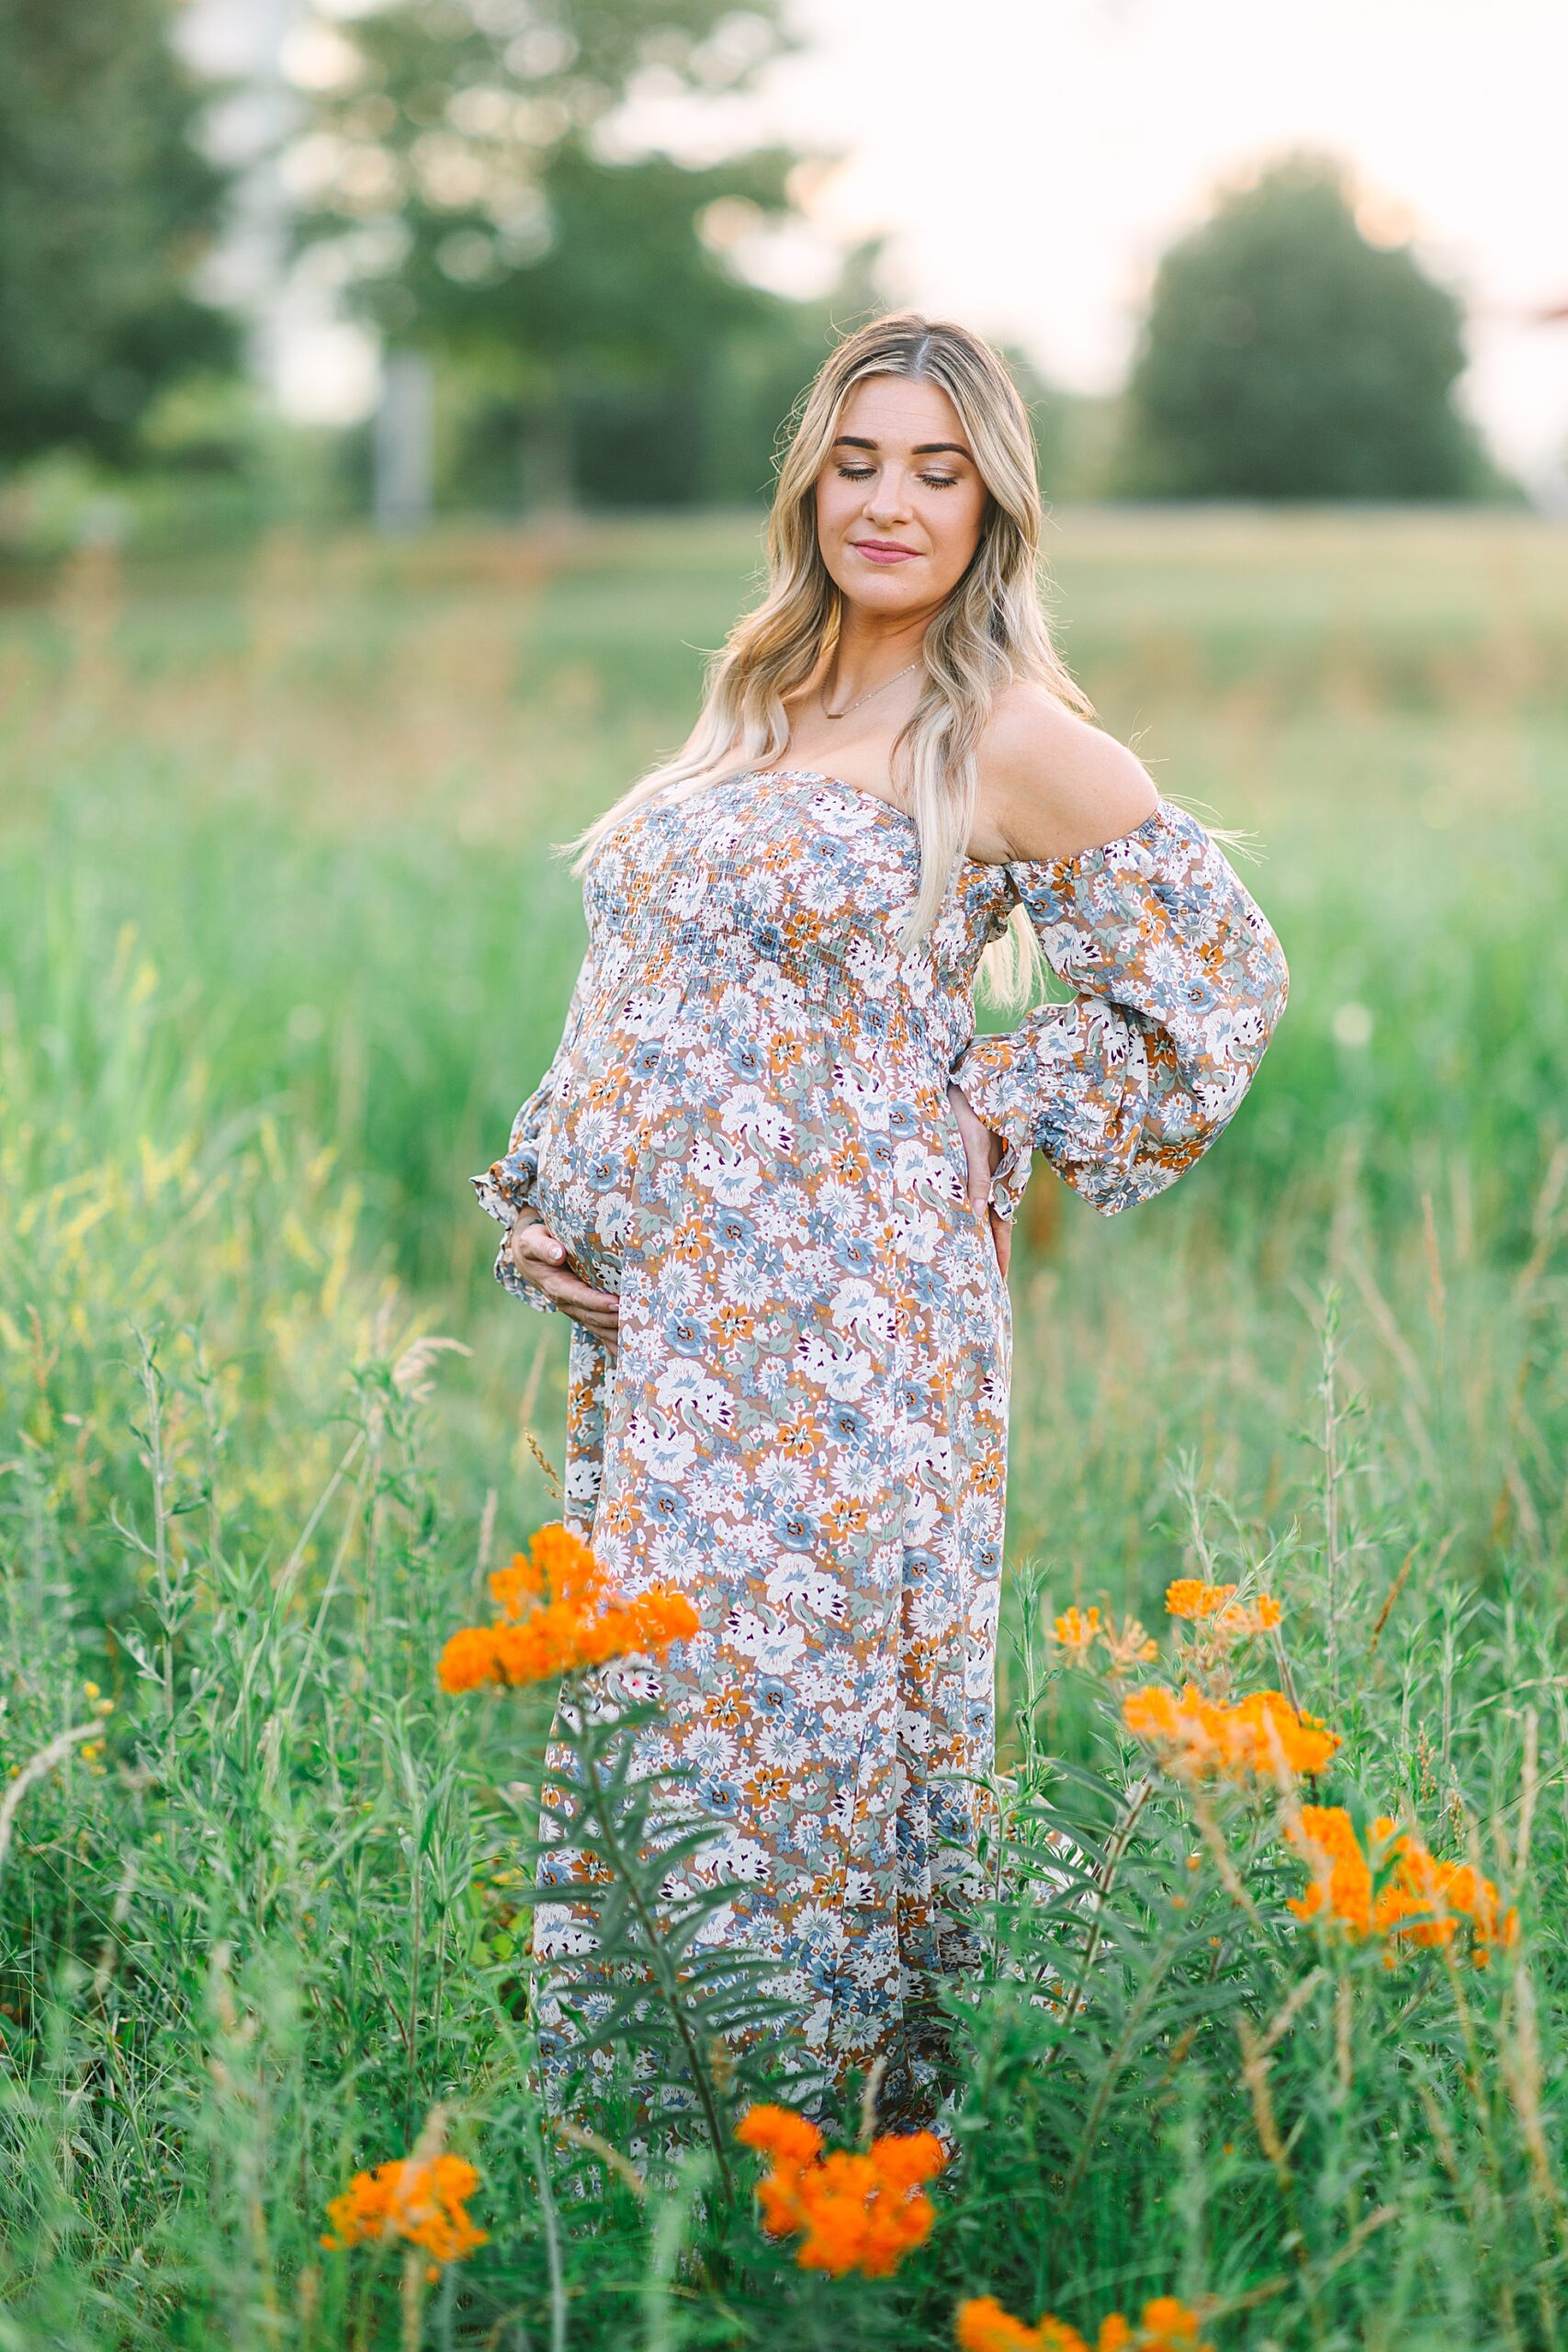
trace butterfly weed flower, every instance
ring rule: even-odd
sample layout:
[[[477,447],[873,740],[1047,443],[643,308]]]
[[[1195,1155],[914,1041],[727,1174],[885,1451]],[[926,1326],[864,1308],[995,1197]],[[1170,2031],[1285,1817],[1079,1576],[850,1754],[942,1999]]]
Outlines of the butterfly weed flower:
[[[1364,1849],[1349,1815],[1344,1807],[1304,1806],[1285,1824],[1285,1835],[1313,1875],[1303,1894],[1289,1898],[1289,1906],[1300,1918],[1339,1929],[1355,1940],[1386,1940],[1385,1964],[1393,1965],[1400,1939],[1428,1948],[1449,1945],[1466,1930],[1475,1965],[1487,1966],[1493,1950],[1512,1945],[1518,1930],[1516,1910],[1503,1910],[1495,1885],[1472,1865],[1441,1861],[1415,1836],[1398,1832],[1392,1819],[1382,1816],[1371,1823]]]
[[[960,2303],[955,2321],[955,2337],[961,2352],[1090,2352],[1086,2340],[1077,2330],[1048,2314],[1033,2326],[1014,2318],[995,2298],[987,2296]]]
[[[1166,1605],[1168,1613],[1181,1620],[1200,1622],[1215,1614],[1232,1599],[1237,1589],[1235,1584],[1213,1585],[1196,1578],[1179,1578],[1172,1581],[1167,1588]]]
[[[479,2185],[479,2173],[468,2161],[444,2153],[427,2158],[413,2156],[393,2160],[355,2175],[345,2191],[327,2205],[333,2234],[323,2234],[319,2243],[329,2251],[344,2251],[358,2245],[400,2240],[410,2247],[422,2249],[432,2258],[427,2277],[437,2278],[441,2266],[465,2259],[488,2240],[488,2233],[475,2226],[465,2206]]]
[[[1091,1607],[1086,1611],[1074,1605],[1054,1620],[1053,1638],[1066,1653],[1071,1663],[1084,1663],[1089,1649],[1101,1638],[1103,1631],[1099,1607]]]
[[[1157,1645],[1136,1618],[1129,1616],[1119,1626],[1113,1616],[1102,1616],[1098,1605],[1084,1610],[1074,1604],[1053,1621],[1052,1637],[1073,1665],[1088,1665],[1090,1651],[1102,1645],[1111,1678],[1126,1673],[1134,1663],[1148,1663],[1157,1655]]]
[[[1279,1601],[1268,1594],[1259,1594],[1251,1600],[1229,1600],[1211,1622],[1212,1628],[1229,1639],[1248,1639],[1277,1630],[1282,1619],[1282,1608]]]
[[[961,2352],[1213,2352],[1213,2346],[1201,2340],[1201,2322],[1197,2312],[1173,2297],[1160,2297],[1146,2302],[1140,2323],[1131,2323],[1119,2312],[1103,2318],[1092,2345],[1077,2329],[1048,2313],[1032,2327],[1012,2316],[995,2298],[987,2296],[961,2302],[955,2319],[955,2336]]]
[[[1342,1743],[1320,1720],[1295,1708],[1280,1692],[1268,1689],[1228,1702],[1210,1699],[1190,1682],[1179,1694],[1161,1685],[1149,1685],[1127,1694],[1122,1708],[1126,1729],[1153,1751],[1157,1761],[1175,1777],[1190,1782],[1225,1778],[1239,1782],[1322,1772]]]
[[[1128,1616],[1119,1627],[1113,1618],[1108,1618],[1103,1628],[1103,1638],[1110,1662],[1110,1673],[1114,1678],[1128,1672],[1134,1665],[1152,1662],[1157,1654],[1157,1644],[1136,1617]]]
[[[864,2152],[825,2151],[821,2132],[807,2120],[783,2107],[762,2104],[750,2106],[736,2129],[737,2140],[772,2159],[772,2168],[757,2187],[762,2228],[772,2237],[800,2235],[796,2264],[838,2277],[855,2271],[870,2278],[891,2275],[906,2254],[925,2242],[934,2222],[934,2209],[923,2189],[947,2161],[941,2144],[931,2132],[880,2135]]]
[[[661,1657],[675,1641],[691,1638],[701,1629],[697,1614],[684,1594],[655,1587],[623,1604],[612,1592],[605,1571],[592,1550],[558,1521],[538,1529],[528,1548],[488,1579],[500,1616],[490,1625],[460,1629],[446,1643],[438,1668],[443,1688],[454,1694],[491,1683],[520,1688],[628,1655]]]
[[[1235,1598],[1239,1588],[1234,1583],[1213,1585],[1196,1578],[1175,1579],[1166,1589],[1167,1614],[1193,1625],[1207,1643],[1220,1646],[1275,1631],[1282,1622],[1282,1604],[1266,1592],[1240,1601]]]

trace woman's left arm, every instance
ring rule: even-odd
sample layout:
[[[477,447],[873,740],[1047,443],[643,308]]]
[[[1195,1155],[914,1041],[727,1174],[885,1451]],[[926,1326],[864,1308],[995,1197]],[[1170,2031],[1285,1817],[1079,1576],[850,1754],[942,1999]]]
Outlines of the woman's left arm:
[[[1096,1208],[1109,1215],[1161,1192],[1208,1149],[1235,1113],[1287,1001],[1288,967],[1271,927],[1200,820],[1160,797],[1134,755],[1075,719],[1074,733],[1097,738],[1076,771],[1077,786],[1038,808],[1032,840],[1091,837],[1108,809],[1123,817],[1153,801],[1153,811],[1114,836],[1057,855],[1021,856],[1007,863],[1010,890],[1026,910],[1050,966],[1075,991],[1073,1002],[1040,1005],[1012,1031],[973,1038],[949,1075],[1005,1148],[991,1177],[990,1205],[1004,1219],[1017,1211],[1034,1148]]]

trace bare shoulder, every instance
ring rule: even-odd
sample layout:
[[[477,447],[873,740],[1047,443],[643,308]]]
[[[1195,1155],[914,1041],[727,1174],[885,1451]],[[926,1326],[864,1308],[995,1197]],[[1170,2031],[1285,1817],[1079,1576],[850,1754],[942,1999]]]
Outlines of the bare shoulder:
[[[1142,824],[1158,808],[1158,791],[1136,753],[1067,707],[1043,686],[1021,681],[1007,688],[998,700],[978,750],[981,792],[987,812],[1014,857],[1026,861],[1068,857],[1118,838]]]

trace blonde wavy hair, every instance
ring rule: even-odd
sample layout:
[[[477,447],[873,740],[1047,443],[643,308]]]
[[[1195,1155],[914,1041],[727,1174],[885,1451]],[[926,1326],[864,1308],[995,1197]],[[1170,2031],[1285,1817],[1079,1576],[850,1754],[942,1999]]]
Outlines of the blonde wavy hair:
[[[894,376],[939,385],[954,407],[988,495],[974,557],[925,631],[920,699],[893,744],[891,783],[919,831],[920,885],[897,944],[906,955],[928,937],[973,830],[978,785],[976,752],[998,694],[1014,680],[1037,682],[1082,716],[1095,714],[1055,650],[1043,606],[1047,585],[1040,546],[1043,516],[1028,413],[1002,360],[981,338],[957,324],[908,311],[879,318],[846,336],[829,355],[786,425],[767,530],[767,593],[709,659],[700,718],[682,752],[648,770],[609,809],[563,846],[580,873],[604,840],[631,811],[654,799],[680,802],[719,778],[773,764],[791,738],[784,698],[807,682],[837,641],[844,601],[821,556],[816,526],[815,485],[830,458],[845,401],[854,386],[873,377]],[[1027,999],[1041,970],[1039,946],[1022,909],[1015,909],[1007,929],[987,947],[981,967],[986,995],[1006,1004]]]

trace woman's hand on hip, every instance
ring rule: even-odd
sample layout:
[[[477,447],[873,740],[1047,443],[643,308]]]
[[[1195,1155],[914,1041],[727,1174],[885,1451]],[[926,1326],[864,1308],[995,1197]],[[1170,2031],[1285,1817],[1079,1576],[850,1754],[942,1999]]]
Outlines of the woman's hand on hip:
[[[1006,1152],[1005,1140],[981,1122],[960,1087],[950,1081],[947,1094],[956,1115],[965,1152],[967,1197],[973,1214],[987,1216],[998,1265],[1005,1278],[1009,1266],[1012,1236],[1010,1223],[988,1206],[992,1176]]]
[[[512,1225],[507,1238],[508,1261],[519,1275],[605,1346],[614,1358],[618,1338],[619,1298],[614,1294],[592,1288],[567,1268],[565,1249],[541,1219],[522,1216]]]

